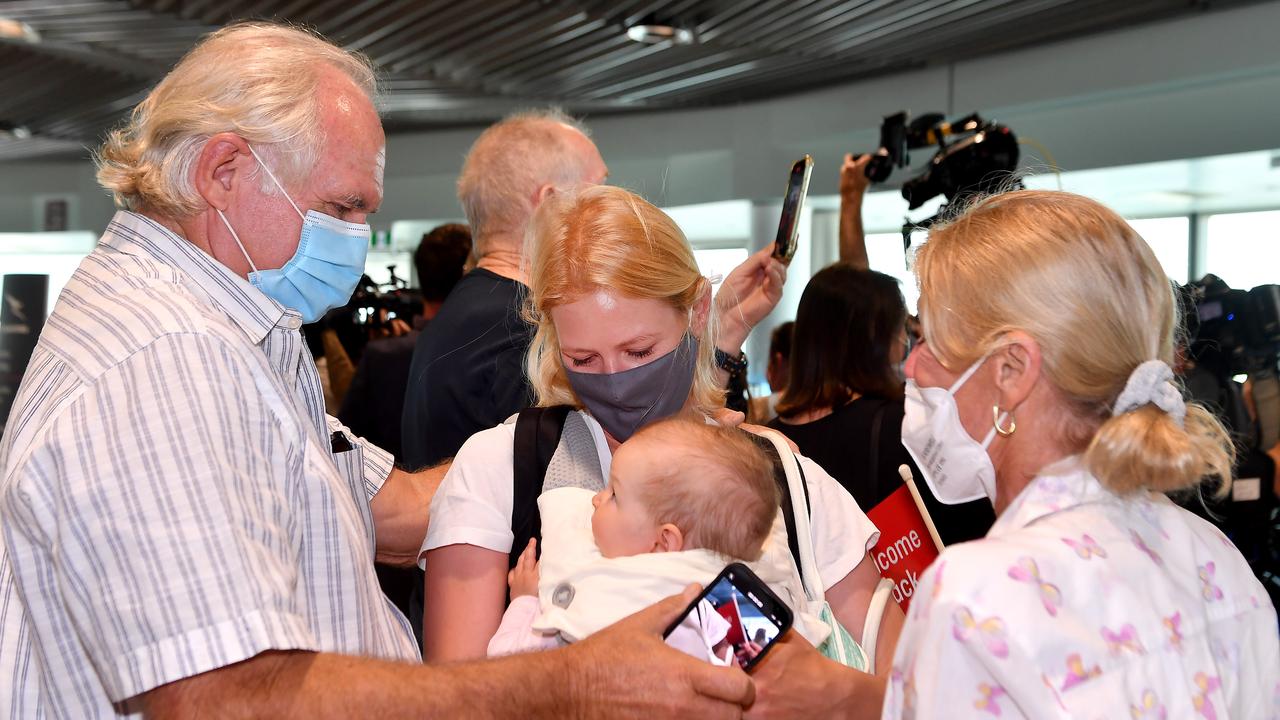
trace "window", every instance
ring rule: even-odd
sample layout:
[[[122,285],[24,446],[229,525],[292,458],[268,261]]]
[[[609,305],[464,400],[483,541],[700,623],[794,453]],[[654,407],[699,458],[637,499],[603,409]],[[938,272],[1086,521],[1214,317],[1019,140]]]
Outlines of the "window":
[[[1250,289],[1258,285],[1280,283],[1280,211],[1266,211],[1212,215],[1208,217],[1201,272],[1215,274],[1236,289]]]
[[[907,256],[903,249],[902,233],[873,233],[865,235],[865,240],[870,268],[894,277],[899,280],[902,293],[909,313],[915,315],[919,294],[915,276],[908,267]]]
[[[746,260],[748,256],[748,251],[744,246],[739,248],[694,249],[695,259],[702,274],[711,280],[717,286],[731,271]]]
[[[1179,284],[1184,284],[1188,281],[1190,230],[1189,218],[1185,216],[1129,220],[1129,224],[1136,230],[1151,247],[1168,277]]]

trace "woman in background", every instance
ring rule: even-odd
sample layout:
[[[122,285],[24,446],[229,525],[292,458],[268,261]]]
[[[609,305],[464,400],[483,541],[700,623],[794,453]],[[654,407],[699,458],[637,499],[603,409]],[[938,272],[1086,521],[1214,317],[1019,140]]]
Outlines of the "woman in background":
[[[789,379],[777,409],[779,417],[768,424],[794,441],[802,454],[816,461],[850,492],[861,507],[869,511],[904,484],[897,468],[906,463],[918,479],[918,470],[900,441],[903,416],[903,382],[900,369],[906,355],[906,308],[895,277],[837,262],[815,274],[806,287],[799,304],[793,332]],[[982,537],[995,519],[989,501],[984,499],[957,507],[938,503],[922,482],[919,489],[945,545]]]

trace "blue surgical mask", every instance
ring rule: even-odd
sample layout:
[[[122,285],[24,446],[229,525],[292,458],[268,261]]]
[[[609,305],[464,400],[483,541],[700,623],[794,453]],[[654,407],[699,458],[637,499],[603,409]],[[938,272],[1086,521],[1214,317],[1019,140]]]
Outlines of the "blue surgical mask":
[[[250,145],[250,150],[268,176],[303,220],[298,247],[291,259],[278,269],[258,270],[237,234],[220,209],[218,214],[245,256],[252,270],[248,277],[249,282],[277,302],[300,313],[304,323],[315,322],[331,309],[343,306],[348,302],[364,270],[371,234],[370,225],[362,223],[352,223],[312,210],[304,215],[269,168]]]

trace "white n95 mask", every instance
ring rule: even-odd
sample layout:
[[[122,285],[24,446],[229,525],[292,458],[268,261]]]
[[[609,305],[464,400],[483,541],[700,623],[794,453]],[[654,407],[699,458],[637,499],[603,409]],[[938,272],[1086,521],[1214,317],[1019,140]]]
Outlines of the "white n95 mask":
[[[986,450],[996,435],[994,425],[980,444],[971,437],[962,425],[954,395],[988,358],[984,355],[960,376],[950,388],[932,387],[919,388],[913,379],[906,379],[904,417],[901,435],[902,442],[915,461],[934,495],[943,504],[959,504],[985,497],[994,500],[996,488],[994,467]]]

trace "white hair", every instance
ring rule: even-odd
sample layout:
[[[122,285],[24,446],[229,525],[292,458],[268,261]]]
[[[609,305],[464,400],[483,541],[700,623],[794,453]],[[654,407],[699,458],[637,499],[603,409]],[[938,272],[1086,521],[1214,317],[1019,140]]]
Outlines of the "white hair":
[[[513,233],[522,237],[535,209],[532,198],[542,185],[571,186],[579,183],[589,159],[568,145],[568,136],[562,131],[566,126],[589,138],[589,132],[583,125],[556,107],[516,113],[489,127],[476,140],[467,154],[458,182],[458,196],[473,232],[476,256],[483,255],[486,236],[496,233]]]
[[[286,184],[300,180],[314,167],[324,143],[317,86],[325,66],[342,72],[374,102],[377,91],[374,69],[366,58],[346,51],[311,32],[285,25],[257,22],[232,25],[212,33],[190,50],[135,109],[123,126],[111,132],[96,156],[98,182],[113,194],[117,204],[128,209],[149,209],[167,216],[180,217],[197,213],[205,206],[190,177],[205,142],[216,133],[231,132],[243,137],[261,154],[272,159],[275,174]],[[276,192],[264,173],[258,177],[265,194]]]

